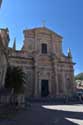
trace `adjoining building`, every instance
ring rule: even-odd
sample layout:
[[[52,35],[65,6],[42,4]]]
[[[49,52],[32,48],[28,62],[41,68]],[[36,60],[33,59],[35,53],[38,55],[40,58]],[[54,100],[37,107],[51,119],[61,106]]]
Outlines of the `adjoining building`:
[[[16,41],[14,41],[14,43],[13,48],[10,48],[9,51],[9,62],[11,66],[18,66],[22,68],[26,75],[26,81],[25,94],[30,97],[52,97],[66,95],[71,95],[74,90],[74,71],[73,67],[74,63],[72,61],[72,57],[70,49],[68,50],[68,54],[66,57],[63,53],[62,48],[62,36],[61,36],[56,33],[45,27],[41,27],[39,28],[27,29],[23,31],[24,35],[24,42],[23,46],[21,50],[16,50]]]
[[[0,0],[0,8],[2,4],[2,0]]]
[[[5,75],[6,73],[8,61],[8,50],[9,36],[8,29],[7,28],[5,29],[0,29],[0,89],[3,85],[4,86]]]

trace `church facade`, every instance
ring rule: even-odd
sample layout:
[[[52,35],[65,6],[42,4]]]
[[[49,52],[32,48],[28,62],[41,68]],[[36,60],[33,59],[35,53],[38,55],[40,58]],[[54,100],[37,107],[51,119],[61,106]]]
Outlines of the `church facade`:
[[[70,49],[68,50],[68,54],[66,57],[63,53],[62,48],[62,36],[59,35],[53,31],[45,27],[41,27],[39,28],[27,29],[23,31],[24,35],[24,42],[23,46],[21,50],[16,50],[15,40],[14,43],[13,48],[10,48],[9,51],[9,62],[11,66],[18,66],[23,69],[23,70],[25,73],[26,79],[25,94],[29,97],[52,97],[66,95],[70,95],[74,90],[74,71],[73,67],[74,63],[72,61],[72,57]]]

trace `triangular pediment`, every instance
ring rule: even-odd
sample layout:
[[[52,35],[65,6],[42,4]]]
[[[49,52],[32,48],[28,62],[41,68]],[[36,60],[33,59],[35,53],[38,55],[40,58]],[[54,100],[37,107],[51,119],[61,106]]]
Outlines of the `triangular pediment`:
[[[51,34],[49,33],[54,34],[58,37],[62,39],[63,37],[50,29],[46,27],[43,27],[35,29],[41,32]]]
[[[29,29],[24,30],[24,32],[28,32],[26,31],[32,32],[36,31],[38,33],[49,34],[47,35],[53,34],[57,37],[61,39],[64,38],[62,36],[53,31],[46,27],[39,27],[35,28]]]

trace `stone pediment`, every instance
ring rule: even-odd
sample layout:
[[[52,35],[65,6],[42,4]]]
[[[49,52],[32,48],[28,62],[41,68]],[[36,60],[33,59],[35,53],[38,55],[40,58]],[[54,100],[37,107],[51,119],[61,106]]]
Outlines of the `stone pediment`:
[[[55,32],[45,27],[41,27],[43,28],[38,28],[37,30],[43,33],[44,33],[51,34],[49,33],[53,34],[62,39],[62,36],[61,36]]]
[[[31,29],[26,29],[22,32],[25,32],[23,33],[27,35],[26,36],[29,34],[33,34],[37,33],[47,35],[54,34],[57,38],[62,39],[63,37],[55,32],[45,27],[40,27]]]

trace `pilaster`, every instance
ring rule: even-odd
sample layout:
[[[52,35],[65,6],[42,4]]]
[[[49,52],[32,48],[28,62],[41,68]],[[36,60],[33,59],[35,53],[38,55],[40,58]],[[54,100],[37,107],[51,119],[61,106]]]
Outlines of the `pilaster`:
[[[35,54],[34,58],[35,62],[34,66],[35,66],[34,70],[35,80],[35,92],[34,90],[35,94],[34,92],[35,96],[38,96],[38,86],[37,88],[38,84],[38,73],[37,75],[38,71],[38,59],[37,46],[37,32],[35,30]]]

